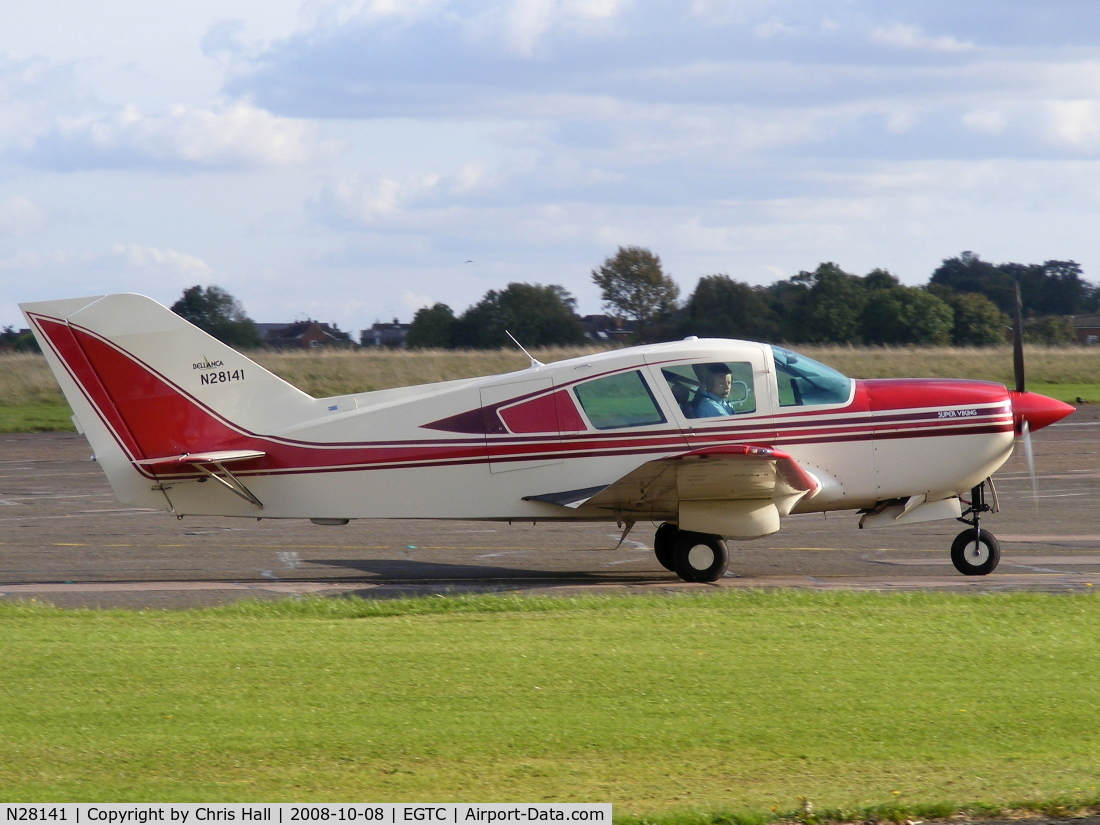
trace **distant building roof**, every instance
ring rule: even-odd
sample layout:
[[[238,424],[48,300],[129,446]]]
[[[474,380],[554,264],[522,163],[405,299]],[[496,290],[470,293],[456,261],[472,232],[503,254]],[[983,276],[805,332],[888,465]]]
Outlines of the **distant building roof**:
[[[377,322],[369,329],[362,330],[360,334],[360,344],[365,347],[407,348],[408,333],[411,328],[412,324],[403,324],[396,318],[390,323],[383,323]]]
[[[586,315],[581,320],[586,338],[598,342],[625,341],[635,330],[635,321],[607,315]]]
[[[350,336],[334,325],[308,319],[287,324],[269,323],[259,323],[255,325],[260,332],[264,345],[274,348],[307,348],[323,346],[353,345]]]

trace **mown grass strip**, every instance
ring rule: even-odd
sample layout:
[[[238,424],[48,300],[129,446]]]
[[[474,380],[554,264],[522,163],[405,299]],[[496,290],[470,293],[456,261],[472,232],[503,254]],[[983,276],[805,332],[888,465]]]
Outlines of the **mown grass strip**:
[[[42,403],[25,406],[0,406],[0,433],[19,433],[65,431],[76,431],[72,419],[72,413],[68,405],[63,403]]]
[[[78,612],[0,602],[0,797],[9,800],[300,800],[613,801],[620,815],[721,817],[732,811],[766,819],[801,811],[800,798],[813,801],[813,817],[842,811],[920,811],[922,806],[1041,804],[1087,804],[1099,795],[1100,731],[1092,719],[1100,700],[1100,599],[1090,596],[724,592],[703,597],[545,599],[512,597],[429,598],[387,602],[307,599],[183,612]]]
[[[1083,403],[1089,404],[1100,403],[1100,384],[1094,383],[1080,383],[1052,384],[1039,382],[1033,383],[1028,380],[1027,387],[1028,391],[1048,396],[1064,402],[1076,405]]]

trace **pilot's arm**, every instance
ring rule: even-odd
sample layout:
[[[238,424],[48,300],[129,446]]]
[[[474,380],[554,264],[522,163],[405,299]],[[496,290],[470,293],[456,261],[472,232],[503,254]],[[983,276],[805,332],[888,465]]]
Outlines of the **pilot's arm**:
[[[697,393],[692,406],[694,417],[699,418],[725,416],[732,415],[733,411],[731,407],[720,399],[709,393],[703,392]]]

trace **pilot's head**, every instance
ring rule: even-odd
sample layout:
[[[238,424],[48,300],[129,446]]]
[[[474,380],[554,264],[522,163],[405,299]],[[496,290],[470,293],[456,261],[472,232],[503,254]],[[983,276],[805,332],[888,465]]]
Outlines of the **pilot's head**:
[[[712,394],[720,398],[724,399],[728,397],[731,391],[732,385],[732,377],[730,368],[724,363],[708,364],[706,376],[706,389]]]

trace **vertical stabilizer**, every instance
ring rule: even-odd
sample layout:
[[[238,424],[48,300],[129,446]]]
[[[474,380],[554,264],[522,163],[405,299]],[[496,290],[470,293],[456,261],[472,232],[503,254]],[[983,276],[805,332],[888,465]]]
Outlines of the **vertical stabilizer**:
[[[143,506],[167,507],[166,497],[155,491],[156,479],[142,464],[164,457],[196,452],[253,449],[259,435],[277,432],[311,416],[318,402],[146,296],[122,294],[25,304],[21,306],[80,425],[120,499]]]

